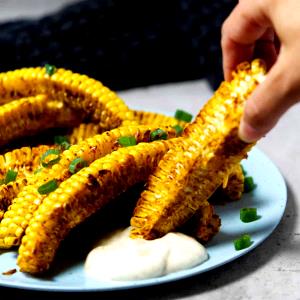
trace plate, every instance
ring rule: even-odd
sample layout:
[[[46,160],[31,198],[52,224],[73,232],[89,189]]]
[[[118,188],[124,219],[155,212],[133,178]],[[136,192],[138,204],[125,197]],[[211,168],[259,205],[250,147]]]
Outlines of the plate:
[[[17,253],[13,251],[5,252],[0,255],[0,285],[2,286],[36,290],[59,291],[104,291],[133,288],[159,284],[178,280],[211,270],[227,263],[243,255],[252,250],[260,244],[271,234],[282,218],[285,208],[287,200],[287,192],[285,183],[283,178],[279,171],[269,158],[255,147],[249,154],[249,158],[242,163],[248,175],[253,177],[257,186],[255,190],[250,193],[244,195],[240,201],[215,208],[222,221],[222,226],[220,232],[206,247],[209,255],[209,259],[201,265],[157,278],[153,278],[139,281],[117,282],[110,283],[104,282],[97,282],[85,277],[83,267],[83,260],[63,268],[62,272],[57,272],[54,276],[38,278],[34,277],[18,272],[12,275],[2,275],[2,272],[16,268],[16,263]],[[261,218],[254,222],[250,223],[242,223],[239,218],[239,210],[244,207],[256,207]],[[239,251],[234,250],[233,240],[246,232],[252,236],[253,243],[249,248]]]

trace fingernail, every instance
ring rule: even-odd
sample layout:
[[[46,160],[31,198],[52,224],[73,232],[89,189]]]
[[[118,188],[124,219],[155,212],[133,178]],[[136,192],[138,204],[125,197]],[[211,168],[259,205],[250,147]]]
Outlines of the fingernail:
[[[260,137],[261,139],[261,135],[257,130],[247,123],[245,123],[242,119],[239,128],[239,133],[238,131],[239,137],[240,139],[247,143],[251,143],[256,142]]]

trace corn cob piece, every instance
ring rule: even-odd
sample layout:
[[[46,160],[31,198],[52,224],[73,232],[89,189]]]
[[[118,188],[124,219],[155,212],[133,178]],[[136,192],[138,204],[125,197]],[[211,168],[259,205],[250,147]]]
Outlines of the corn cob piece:
[[[178,120],[172,117],[161,114],[149,112],[133,110],[134,117],[139,125],[169,126],[179,125],[183,127],[188,123]],[[71,144],[76,144],[88,138],[101,133],[105,131],[99,124],[91,123],[83,123],[76,127],[75,127],[70,135],[70,140]]]
[[[103,132],[103,130],[100,126],[99,124],[91,123],[83,123],[78,126],[74,128],[69,136],[70,143],[73,144],[77,144],[88,138],[92,137]]]
[[[106,130],[112,129],[122,125],[131,125],[135,124],[133,113],[117,95],[104,86],[100,82],[85,75],[81,75],[58,67],[53,75],[48,75],[44,67],[37,67],[35,68],[25,68],[0,74],[0,98],[9,100],[24,97],[33,96],[39,94],[46,94],[52,100],[60,100],[72,108],[84,113],[84,117],[95,123],[99,122],[100,126]]]
[[[80,118],[79,114],[67,107],[60,101],[49,101],[46,95],[38,95],[34,97],[23,98],[19,100],[15,100],[1,106],[0,107],[0,145],[3,145],[17,138],[35,134],[45,129],[59,127],[72,127],[80,122]]]
[[[139,124],[144,125],[156,125],[160,126],[164,125],[168,125],[172,126],[179,125],[183,127],[187,124],[186,122],[179,120],[173,117],[167,116],[163,114],[150,112],[140,111],[134,110],[133,113]]]
[[[255,88],[265,78],[265,69],[261,62],[256,59],[251,65],[247,63],[241,64],[233,75],[233,80],[229,82],[224,82],[200,112],[194,122],[185,127],[185,138],[182,143],[175,145],[164,157],[153,174],[149,177],[147,189],[142,194],[138,202],[131,220],[132,229],[131,236],[140,238],[153,239],[161,236],[183,225],[188,219],[192,217],[199,208],[207,203],[207,200],[222,183],[236,164],[246,157],[253,144],[247,144],[238,139],[238,128],[245,101]]]
[[[219,232],[221,224],[221,220],[219,216],[215,214],[213,206],[210,204],[201,206],[198,210],[184,226],[183,230],[188,234],[194,237],[202,243],[206,243],[209,241]]]
[[[51,146],[44,145],[39,146],[31,148],[29,147],[25,147],[8,152],[0,156],[0,174],[3,179],[8,171],[9,170],[13,170],[18,172],[16,180],[7,184],[2,184],[0,187],[0,220],[2,219],[5,212],[13,200],[24,186],[27,184],[27,180],[29,176],[33,176],[34,171],[36,170],[40,163],[40,156]]]
[[[241,167],[238,163],[233,169],[226,180],[217,190],[212,196],[209,200],[210,203],[215,204],[224,204],[231,201],[236,201],[240,200],[244,191],[244,175]]]
[[[58,185],[68,178],[72,175],[69,169],[69,165],[74,159],[79,157],[84,159],[88,165],[97,159],[112,152],[120,147],[117,141],[119,137],[126,136],[135,136],[137,142],[150,142],[150,132],[158,128],[153,126],[129,126],[115,129],[93,137],[84,141],[77,145],[73,145],[67,150],[62,153],[60,161],[50,168],[45,168],[29,180],[29,184],[25,186],[13,201],[11,205],[5,214],[0,224],[0,248],[9,248],[13,246],[19,245],[24,232],[32,215],[46,196],[39,194],[37,189],[42,185],[51,180],[56,180]],[[168,138],[173,138],[176,134],[175,130],[171,127],[162,127],[168,134]]]
[[[144,143],[140,143],[139,145],[120,149],[102,158],[95,161],[88,167],[81,170],[70,178],[63,182],[57,190],[49,194],[35,213],[26,230],[26,234],[23,238],[19,251],[18,263],[21,271],[31,273],[39,273],[47,270],[54,258],[57,249],[62,239],[64,239],[71,229],[83,221],[130,187],[139,182],[145,181],[163,155],[176,140],[175,139],[166,141],[156,141],[150,144]]]

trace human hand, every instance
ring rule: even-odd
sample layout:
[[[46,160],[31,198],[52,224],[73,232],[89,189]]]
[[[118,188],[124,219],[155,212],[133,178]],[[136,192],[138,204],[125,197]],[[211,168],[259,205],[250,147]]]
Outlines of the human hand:
[[[240,0],[238,4],[224,23],[222,29],[222,38],[221,42],[223,55],[223,68],[225,79],[230,81],[231,73],[240,62],[251,60],[258,57],[265,60],[269,71],[264,82],[259,85],[250,97],[246,104],[243,117],[240,124],[239,133],[240,138],[247,142],[252,142],[257,140],[262,137],[273,128],[281,116],[294,104],[300,100],[300,0]],[[278,40],[280,43],[280,51],[279,48]]]

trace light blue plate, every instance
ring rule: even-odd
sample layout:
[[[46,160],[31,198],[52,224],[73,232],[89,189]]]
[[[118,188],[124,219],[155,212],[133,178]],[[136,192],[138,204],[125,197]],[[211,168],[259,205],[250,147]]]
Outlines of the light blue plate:
[[[59,272],[53,277],[35,278],[19,272],[9,276],[0,274],[0,285],[10,287],[36,290],[59,291],[102,291],[133,288],[159,284],[177,280],[205,272],[227,263],[243,255],[252,250],[266,239],[273,231],[280,221],[284,212],[287,200],[287,192],[285,183],[282,176],[276,167],[262,152],[257,149],[253,149],[250,154],[248,159],[242,162],[249,176],[253,177],[257,187],[253,192],[244,195],[241,201],[216,208],[217,212],[221,218],[222,222],[221,230],[215,238],[206,246],[209,254],[209,259],[201,265],[188,269],[157,278],[137,281],[121,282],[109,283],[93,281],[85,277],[83,266],[83,262],[68,267]],[[16,262],[17,252],[10,251],[0,255],[0,273],[17,267]],[[261,218],[255,222],[249,223],[242,223],[239,218],[239,210],[244,207],[256,207]],[[239,251],[234,250],[233,240],[245,233],[249,233],[254,243],[249,248]]]

